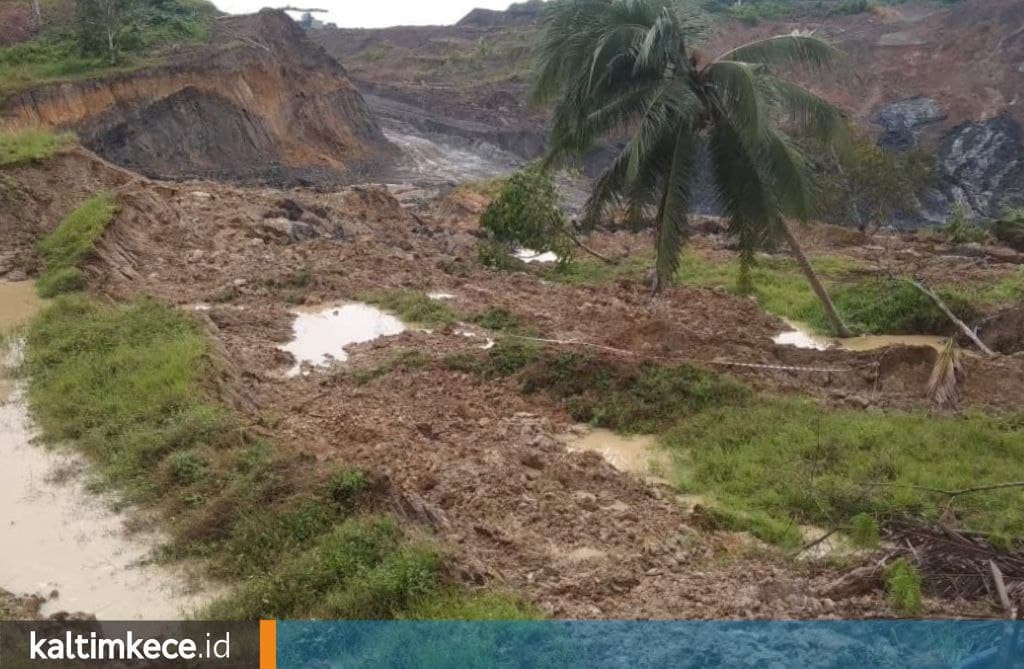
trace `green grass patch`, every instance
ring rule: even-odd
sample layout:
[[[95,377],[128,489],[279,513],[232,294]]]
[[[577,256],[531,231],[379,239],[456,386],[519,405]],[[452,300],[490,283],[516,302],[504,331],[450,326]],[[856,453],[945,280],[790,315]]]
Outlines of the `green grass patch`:
[[[832,294],[834,303],[852,331],[865,334],[946,334],[955,327],[933,301],[918,290],[908,281],[885,279],[865,281],[833,287]],[[978,310],[964,292],[941,289],[937,291],[950,309],[966,322],[970,322],[978,317]],[[816,302],[798,318],[820,331],[828,331],[828,322],[820,304]]]
[[[585,353],[547,353],[527,368],[522,376],[524,393],[546,392],[562,402],[574,419],[626,433],[653,433],[664,429],[684,417],[709,406],[742,403],[751,398],[750,390],[736,381],[687,365],[665,366],[648,363],[637,364],[608,359]]]
[[[640,281],[648,269],[653,266],[652,254],[643,252],[633,254],[613,264],[591,257],[584,256],[576,259],[571,263],[542,268],[541,274],[545,279],[572,284],[589,284],[622,281]]]
[[[3,167],[44,160],[73,145],[76,140],[75,135],[68,133],[58,133],[42,130],[27,130],[15,133],[0,133],[0,167]]]
[[[58,294],[80,290],[85,287],[85,277],[76,266],[88,256],[97,240],[101,237],[117,212],[117,204],[112,194],[101,194],[89,199],[65,218],[57,228],[39,243],[38,248],[45,262],[46,270],[39,280],[37,287],[41,297],[52,297]]]
[[[995,281],[972,284],[958,284],[945,286],[943,290],[948,295],[952,295],[963,303],[973,305],[979,308],[989,308],[998,306],[1003,304],[1016,303],[1024,300],[1024,268],[1018,268],[1017,272],[1005,278]]]
[[[124,306],[106,306],[79,295],[62,295],[39,314],[28,329],[24,367],[29,379],[28,400],[46,441],[73,443],[96,463],[101,486],[119,490],[132,501],[164,511],[171,540],[164,550],[165,558],[201,558],[215,576],[240,585],[206,612],[214,617],[247,618],[270,615],[293,618],[314,616],[369,618],[409,617],[425,612],[441,617],[479,611],[478,598],[445,581],[444,553],[432,544],[410,541],[391,519],[371,515],[373,481],[363,472],[342,467],[327,472],[304,456],[287,454],[275,444],[252,434],[233,413],[216,400],[209,380],[218,378],[218,365],[199,326],[184,313],[148,298]],[[493,616],[521,608],[513,597],[495,593]]]
[[[748,514],[764,514],[782,524],[810,523],[824,527],[853,526],[859,513],[880,519],[902,512],[933,519],[951,511],[965,528],[989,533],[999,542],[1024,539],[1024,489],[1004,489],[948,498],[919,488],[953,490],[1024,479],[1024,417],[993,417],[989,416],[943,417],[922,413],[877,413],[823,408],[811,402],[785,399],[765,399],[745,404],[708,407],[668,431],[662,441],[675,455],[678,483],[684,490],[711,495],[729,509]]]
[[[791,259],[773,256],[759,256],[750,273],[753,286],[753,293],[765,311],[794,321],[807,321],[817,326],[818,321],[817,314],[822,311],[814,292],[795,262]],[[726,262],[713,262],[688,249],[682,254],[676,279],[680,284],[723,288],[738,294],[743,293],[739,284],[740,268],[738,259],[733,258]],[[857,265],[846,259],[834,257],[817,257],[810,261],[826,285],[839,282],[857,269]]]
[[[458,319],[454,312],[442,301],[432,299],[422,292],[403,289],[367,292],[356,296],[361,301],[376,305],[386,310],[394,313],[405,322],[428,326],[441,326],[456,323]]]
[[[834,257],[817,257],[811,261],[828,289],[838,310],[851,330],[857,334],[945,334],[954,326],[932,301],[906,281],[889,279],[867,280],[850,280],[859,267],[850,260]],[[754,294],[766,312],[798,322],[804,323],[820,333],[831,334],[831,326],[817,297],[794,261],[786,258],[760,256],[751,272]],[[1015,278],[982,286],[962,286],[939,289],[939,293],[958,316],[968,322],[978,317],[980,305],[1015,298],[1020,294],[1024,278]],[[739,262],[735,259],[722,263],[714,263],[689,250],[681,258],[677,281],[683,284],[724,288],[739,294]]]

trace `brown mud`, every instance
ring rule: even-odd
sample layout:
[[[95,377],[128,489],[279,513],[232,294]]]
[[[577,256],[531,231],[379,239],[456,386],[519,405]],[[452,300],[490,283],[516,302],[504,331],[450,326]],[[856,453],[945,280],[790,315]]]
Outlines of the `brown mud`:
[[[314,457],[321,465],[362,467],[388,483],[394,508],[409,525],[432,530],[453,552],[459,578],[470,586],[508,586],[553,616],[580,618],[812,618],[889,616],[890,612],[878,591],[832,599],[829,586],[840,573],[822,562],[795,564],[790,557],[745,535],[700,529],[699,510],[675,501],[673,491],[618,469],[595,452],[573,452],[563,441],[575,424],[563,409],[539,396],[523,396],[513,380],[488,380],[446,367],[441,358],[452,353],[479,353],[480,338],[463,336],[458,325],[406,332],[348,347],[345,366],[286,379],[294,360],[279,349],[290,341],[295,308],[355,300],[368,291],[399,289],[452,295],[443,303],[465,318],[489,309],[507,309],[545,338],[606,347],[594,351],[641,361],[685,362],[732,375],[759,389],[806,395],[833,405],[880,409],[928,407],[924,391],[936,354],[931,348],[891,347],[864,353],[839,350],[814,351],[775,345],[771,338],[787,327],[752,301],[718,290],[675,286],[656,299],[635,279],[576,285],[546,280],[536,266],[514,273],[485,270],[474,259],[480,199],[461,191],[439,195],[401,191],[401,201],[385,186],[360,186],[329,193],[304,190],[245,189],[205,182],[174,184],[130,181],[96,168],[111,179],[123,207],[85,268],[95,292],[117,300],[152,294],[193,312],[207,324],[237,371],[239,409],[254,421],[272,414],[279,442]],[[1024,392],[1024,357],[1004,356],[996,360],[968,357],[964,406],[989,410],[1017,409]],[[991,610],[987,602],[928,600],[925,615],[983,615]],[[30,170],[19,173],[24,189],[38,199],[62,168],[81,171],[79,162],[57,159],[44,180]],[[361,382],[345,371],[377,368],[407,349],[421,352],[428,365],[392,365],[389,372]],[[600,250],[645,248],[646,237],[618,233],[595,236],[590,242]],[[805,235],[812,251],[856,250],[827,229]],[[56,216],[0,221],[28,237],[57,223]],[[896,252],[916,243],[885,236]]]

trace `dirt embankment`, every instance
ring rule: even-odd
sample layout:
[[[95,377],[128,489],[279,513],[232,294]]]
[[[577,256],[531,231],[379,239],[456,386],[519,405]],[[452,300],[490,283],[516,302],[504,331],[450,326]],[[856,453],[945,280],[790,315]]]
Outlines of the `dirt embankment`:
[[[805,351],[771,344],[782,324],[751,301],[720,291],[679,287],[655,301],[633,280],[576,286],[546,281],[536,274],[486,271],[473,261],[480,202],[457,191],[448,196],[368,185],[327,193],[306,190],[244,189],[206,182],[172,184],[122,179],[101,166],[84,173],[118,191],[122,209],[86,268],[93,289],[120,300],[150,293],[192,311],[198,304],[231,365],[238,408],[289,447],[325,467],[360,466],[387,485],[389,503],[410,527],[433,533],[455,554],[456,577],[471,586],[509,586],[555,616],[591,618],[850,617],[889,615],[881,591],[839,595],[830,587],[840,573],[824,564],[799,565],[742,534],[710,530],[669,492],[617,471],[593,453],[569,453],[560,441],[574,424],[566,411],[543,396],[525,396],[514,381],[484,380],[441,363],[446,354],[480,354],[482,339],[464,336],[452,327],[417,330],[351,348],[347,370],[286,378],[292,360],[278,349],[290,338],[294,304],[316,305],[353,299],[365,291],[400,288],[451,293],[450,308],[467,316],[493,308],[508,309],[549,339],[573,339],[633,351],[639,359],[686,361],[718,371],[728,370],[757,387],[812,395],[827,403],[860,407],[926,406],[923,391],[936,354],[925,349],[898,349],[867,353]],[[1018,356],[992,361],[970,357],[966,401],[969,406],[1000,409],[1024,395],[1024,360]],[[25,191],[46,191],[54,178],[83,178],[81,164],[64,157],[45,175],[35,167],[17,171]],[[932,599],[927,614],[984,614],[987,604]],[[591,240],[604,251],[647,244],[646,238],[622,234]],[[420,366],[390,363],[406,349],[433,361]],[[384,366],[391,370],[362,383],[351,374]]]
[[[114,162],[152,176],[177,178],[203,176],[250,182],[319,184],[358,180],[364,172],[390,160],[394,152],[341,65],[306,39],[304,33],[283,12],[266,10],[255,15],[222,18],[216,22],[212,46],[185,48],[170,57],[167,65],[87,81],[47,85],[12,96],[0,108],[0,127],[15,129],[38,125],[76,130],[84,144]]]

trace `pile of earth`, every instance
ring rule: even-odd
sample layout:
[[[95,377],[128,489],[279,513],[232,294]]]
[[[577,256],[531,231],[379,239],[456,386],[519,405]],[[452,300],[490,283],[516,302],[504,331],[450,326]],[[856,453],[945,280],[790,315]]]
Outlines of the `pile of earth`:
[[[544,339],[607,347],[609,359],[685,362],[719,372],[727,371],[757,388],[810,395],[832,405],[881,408],[927,406],[923,390],[934,361],[935,351],[897,348],[866,353],[803,350],[773,345],[771,337],[785,327],[751,300],[719,290],[677,287],[655,300],[638,280],[574,284],[547,280],[539,267],[511,273],[488,270],[475,262],[479,213],[486,200],[462,189],[427,192],[406,187],[360,186],[329,192],[234,187],[212,182],[163,183],[134,178],[104,163],[92,163],[85,179],[116,192],[122,208],[85,268],[93,291],[119,301],[150,294],[190,311],[206,324],[230,366],[231,400],[254,424],[269,425],[274,439],[324,468],[361,467],[386,485],[388,502],[413,532],[429,532],[453,550],[458,578],[470,586],[508,586],[554,616],[577,618],[814,618],[890,616],[880,588],[838,595],[833,587],[842,572],[826,563],[800,564],[745,534],[715,529],[698,510],[676,502],[673,491],[620,472],[594,453],[571,452],[562,444],[576,424],[565,408],[542,395],[524,395],[515,380],[481,377],[444,363],[449,357],[479,354],[487,333],[467,323],[419,329],[351,347],[345,367],[291,377],[285,373],[294,362],[281,348],[291,337],[296,308],[343,303],[375,291],[444,292],[448,309],[467,318],[495,308],[510,313]],[[969,356],[965,405],[1003,410],[1024,394],[1024,358],[990,360]],[[54,179],[83,179],[82,153],[14,171],[28,202],[43,200]],[[23,228],[25,237],[54,226],[61,212],[38,206],[35,217],[6,214],[8,230]],[[604,233],[587,240],[600,251],[635,251],[650,244],[647,235]],[[988,603],[929,598],[925,615],[980,615]],[[833,234],[807,235],[808,248],[849,244]],[[873,246],[906,248],[899,238],[877,237]],[[714,235],[696,240],[710,252],[723,247]],[[400,364],[404,353],[420,358],[422,364]]]
[[[254,15],[218,18],[209,45],[181,48],[170,55],[166,64],[84,81],[44,85],[9,96],[0,106],[0,127],[11,129],[40,126],[74,130],[85,145],[111,161],[147,175],[168,178],[206,177],[249,183],[328,185],[361,180],[368,171],[377,171],[392,160],[397,150],[388,142],[342,66],[307,39],[302,30],[282,11],[266,10]]]

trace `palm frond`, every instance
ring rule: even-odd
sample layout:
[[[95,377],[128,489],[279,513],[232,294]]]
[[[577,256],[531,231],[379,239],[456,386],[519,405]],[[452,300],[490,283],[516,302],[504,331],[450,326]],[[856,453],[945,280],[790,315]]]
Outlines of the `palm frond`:
[[[703,71],[704,77],[713,90],[717,99],[719,110],[730,118],[734,126],[753,141],[760,135],[770,122],[770,108],[762,96],[762,92],[757,83],[757,66],[739,62],[722,60],[714,62],[705,67]]]
[[[766,75],[759,78],[759,83],[765,96],[770,99],[778,112],[781,122],[791,127],[793,132],[810,135],[825,145],[835,148],[841,153],[847,152],[850,147],[849,125],[846,117],[837,107],[800,85],[775,76]]]
[[[767,38],[748,43],[723,53],[717,60],[729,60],[753,64],[795,66],[817,70],[833,68],[842,58],[842,53],[826,41],[809,35],[791,34]]]

